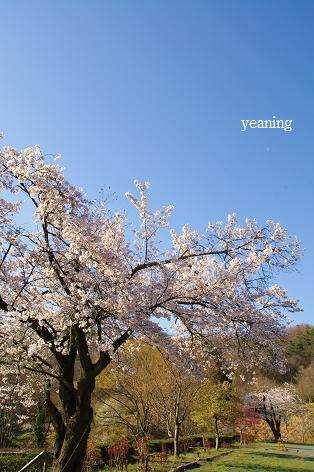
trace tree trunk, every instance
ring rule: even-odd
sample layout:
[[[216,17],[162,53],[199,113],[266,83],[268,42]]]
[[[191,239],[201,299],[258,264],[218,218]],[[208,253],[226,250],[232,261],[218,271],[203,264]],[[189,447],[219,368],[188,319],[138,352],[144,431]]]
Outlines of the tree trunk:
[[[276,430],[273,430],[274,437],[277,441],[281,439],[281,434],[280,430],[274,429]]]
[[[175,424],[174,435],[174,456],[178,456],[179,452],[179,424],[177,423]]]
[[[263,402],[262,417],[266,422],[269,426],[273,434],[276,441],[280,440],[281,438],[281,415],[277,416],[273,406],[271,402],[270,405],[270,413],[268,410],[265,401],[265,397],[264,395]]]
[[[52,351],[58,363],[59,369],[59,398],[61,405],[60,411],[50,398],[50,381],[47,385],[45,404],[55,432],[55,454],[51,472],[81,472],[86,454],[87,444],[93,418],[93,410],[91,405],[92,395],[95,388],[95,378],[111,363],[111,357],[108,352],[100,352],[98,361],[92,363],[85,334],[79,326],[75,326],[72,333],[73,337],[71,349],[67,355],[61,355],[57,350]],[[128,329],[112,343],[114,352],[130,337],[132,331]],[[75,389],[74,372],[77,356],[80,363],[80,376]]]
[[[78,384],[77,390],[70,394],[64,391],[60,387],[59,395],[62,405],[62,414],[48,398],[46,404],[51,417],[56,436],[55,451],[55,455],[52,470],[52,472],[81,472],[86,453],[87,443],[93,418],[93,410],[91,406],[91,396],[95,387],[95,381],[94,377],[90,377],[82,376]]]
[[[266,419],[266,421],[270,428],[274,436],[274,439],[277,441],[281,439],[281,429],[280,431],[281,424],[279,420],[275,421],[268,419]]]
[[[218,423],[218,419],[215,415],[214,421],[215,431],[216,436],[215,441],[215,448],[218,452],[219,446],[219,432]]]
[[[277,431],[273,431],[274,437],[276,441],[280,440],[281,438],[281,433]]]
[[[179,386],[176,397],[175,407],[174,416],[174,456],[178,456],[179,452],[179,443],[180,425],[181,425],[179,417],[180,411],[181,391],[181,386]]]
[[[86,453],[87,441],[89,436],[91,424],[93,417],[93,411],[90,405],[85,411],[77,412],[72,418],[66,428],[66,431],[59,455],[55,457],[52,469],[52,472],[81,472]]]

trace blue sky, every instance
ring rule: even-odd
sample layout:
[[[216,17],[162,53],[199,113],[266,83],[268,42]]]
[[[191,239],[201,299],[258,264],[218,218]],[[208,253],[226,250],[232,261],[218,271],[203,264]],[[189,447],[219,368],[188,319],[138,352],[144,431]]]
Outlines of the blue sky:
[[[11,144],[19,148],[38,143],[45,152],[61,153],[68,178],[92,195],[97,197],[100,187],[109,188],[119,196],[115,206],[128,209],[123,192],[132,189],[133,179],[148,180],[152,183],[152,201],[154,205],[174,203],[175,211],[172,221],[176,228],[188,223],[200,230],[210,221],[225,219],[228,213],[236,212],[239,218],[256,217],[261,224],[269,218],[279,221],[293,234],[299,237],[305,249],[305,256],[297,272],[282,275],[278,281],[288,288],[290,296],[299,299],[304,312],[295,316],[297,322],[314,322],[314,313],[312,300],[314,255],[313,246],[313,210],[314,88],[313,45],[314,1],[181,0],[127,0],[11,1],[1,3],[0,54],[0,128],[5,134],[4,144]],[[286,132],[281,129],[250,129],[241,133],[241,119],[266,119],[273,117],[293,120],[293,132]]]

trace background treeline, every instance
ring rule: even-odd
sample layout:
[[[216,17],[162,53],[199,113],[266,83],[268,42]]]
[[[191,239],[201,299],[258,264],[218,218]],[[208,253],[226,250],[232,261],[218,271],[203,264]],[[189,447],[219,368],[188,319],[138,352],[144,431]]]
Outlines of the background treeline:
[[[233,375],[220,364],[219,353],[205,369],[205,380],[197,370],[191,371],[176,365],[159,350],[138,340],[130,341],[111,367],[99,376],[94,403],[94,421],[87,455],[95,460],[100,453],[105,459],[111,449],[126,440],[130,453],[137,454],[160,452],[178,454],[198,446],[216,447],[229,444],[235,440],[246,442],[274,438],[271,429],[261,414],[262,410],[245,404],[245,396],[251,392],[269,391],[278,387],[291,387],[302,401],[302,409],[295,408],[284,414],[280,411],[282,439],[298,442],[314,443],[314,327],[309,325],[299,325],[288,329],[288,336],[283,339],[287,361],[286,373],[267,371],[254,372],[255,382],[248,382],[244,375],[245,366],[240,366]],[[54,439],[51,426],[45,411],[44,397],[39,396],[30,403],[30,407],[21,409],[18,392],[14,391],[14,379],[6,378],[6,388],[12,387],[12,401],[9,409],[0,402],[0,448],[39,448],[52,446]],[[200,359],[195,361],[201,365],[204,360]]]
[[[240,434],[243,426],[243,417],[246,416],[244,397],[249,391],[268,390],[279,386],[291,385],[303,403],[302,411],[282,417],[282,432],[283,438],[291,441],[314,442],[314,413],[313,409],[314,395],[314,327],[309,325],[299,325],[288,329],[288,335],[284,340],[287,363],[285,373],[266,371],[255,372],[255,383],[249,383],[238,368],[238,373],[230,377],[220,365],[218,356],[207,369],[205,381],[186,371],[180,370],[158,351],[147,345],[133,344],[125,354],[125,359],[120,359],[120,363],[113,366],[110,372],[102,375],[98,381],[95,422],[92,436],[104,442],[112,443],[123,435],[139,446],[143,436],[149,441],[169,438],[174,444],[174,453],[178,452],[180,438],[195,435],[210,435],[214,438],[225,435]],[[266,422],[255,418],[247,420],[246,435],[247,439],[272,439],[272,433]]]

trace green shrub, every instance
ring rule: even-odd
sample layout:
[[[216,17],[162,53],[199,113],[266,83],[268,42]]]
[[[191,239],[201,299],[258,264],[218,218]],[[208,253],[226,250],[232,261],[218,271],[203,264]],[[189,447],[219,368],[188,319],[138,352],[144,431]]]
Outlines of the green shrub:
[[[172,438],[167,438],[165,439],[159,439],[151,440],[147,441],[146,445],[149,453],[161,452],[166,453],[171,453],[173,450],[173,442],[174,442]]]
[[[215,435],[206,435],[194,434],[196,435],[182,436],[179,441],[186,441],[191,440],[197,442],[202,442],[204,437],[205,441],[215,441]],[[231,442],[236,441],[239,437],[239,435],[235,434],[232,434],[228,435],[224,435],[220,436],[220,439],[226,442]]]
[[[12,447],[15,447],[20,449],[27,448],[31,448],[35,446],[34,436],[33,432],[29,431],[16,435],[12,442]]]
[[[6,454],[0,455],[0,472],[16,472],[19,470],[35,457],[36,457],[37,453],[31,453],[27,454]],[[41,472],[43,465],[43,461],[44,460],[40,459],[29,468],[27,472]],[[52,454],[47,454],[47,461],[48,465],[52,465]]]
[[[167,438],[165,439],[156,439],[147,441],[146,445],[149,453],[161,452],[169,454],[173,452],[173,442],[174,442],[172,438]],[[203,435],[197,435],[184,436],[180,438],[179,445],[180,451],[186,451],[188,447],[194,447],[203,446]],[[240,440],[238,435],[223,435],[219,439],[220,446],[226,446]],[[204,435],[204,438],[206,442],[211,444],[211,447],[213,447],[215,443],[215,436]]]

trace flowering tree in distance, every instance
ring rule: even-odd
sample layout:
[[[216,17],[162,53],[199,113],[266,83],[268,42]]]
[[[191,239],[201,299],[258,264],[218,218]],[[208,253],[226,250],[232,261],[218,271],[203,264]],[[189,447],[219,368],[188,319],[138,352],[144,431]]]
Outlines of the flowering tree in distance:
[[[218,344],[226,363],[234,362],[235,353],[265,363],[269,354],[278,350],[278,338],[285,323],[285,311],[296,311],[296,302],[288,299],[284,290],[268,283],[273,270],[289,267],[299,259],[300,251],[298,243],[290,240],[279,224],[268,221],[263,228],[248,219],[243,227],[232,214],[226,223],[209,224],[205,233],[201,234],[185,225],[179,234],[169,227],[170,206],[154,212],[149,210],[147,200],[148,184],[136,184],[140,197],[126,195],[139,212],[140,223],[130,238],[125,214],[111,214],[103,204],[89,200],[65,179],[59,166],[45,161],[39,146],[19,151],[7,146],[0,153],[0,185],[4,197],[0,201],[1,254],[0,259],[0,314],[1,357],[12,370],[16,368],[49,379],[53,388],[58,387],[58,403],[52,401],[48,382],[46,405],[56,434],[54,472],[80,472],[93,415],[91,400],[96,378],[109,364],[114,354],[132,336],[145,336],[171,353],[177,351],[181,338],[212,353]],[[174,339],[158,323],[158,318],[176,319],[181,334]],[[161,228],[169,228],[169,250],[161,250],[158,243]],[[34,223],[20,224],[28,218],[30,205],[34,207]]]
[[[286,421],[291,415],[304,412],[301,406],[302,400],[297,396],[294,386],[285,383],[283,386],[275,387],[268,390],[253,392],[250,393],[245,396],[245,403],[252,408],[259,414],[261,419],[267,423],[274,436],[275,440],[281,440],[281,424]]]

